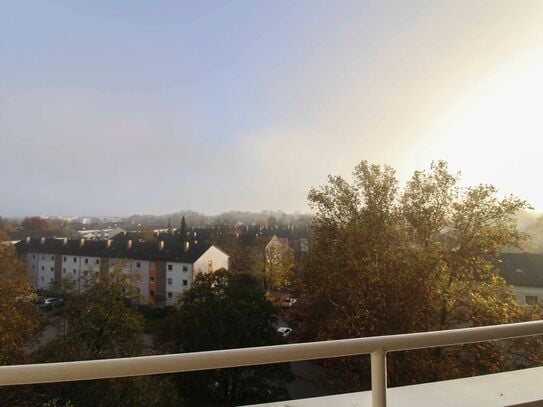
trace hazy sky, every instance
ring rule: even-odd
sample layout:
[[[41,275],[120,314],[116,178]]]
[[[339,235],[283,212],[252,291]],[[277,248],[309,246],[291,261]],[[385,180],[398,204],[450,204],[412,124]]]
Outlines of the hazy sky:
[[[0,2],[0,215],[122,215],[136,213],[164,213],[186,208],[211,213],[232,209],[249,210],[274,209],[307,211],[306,198],[309,187],[324,184],[328,173],[348,175],[360,160],[393,165],[403,179],[414,170],[428,167],[432,160],[447,159],[453,170],[462,170],[466,184],[488,182],[530,201],[539,210],[543,210],[543,147],[543,1],[349,1],[345,0],[271,1],[29,1]]]

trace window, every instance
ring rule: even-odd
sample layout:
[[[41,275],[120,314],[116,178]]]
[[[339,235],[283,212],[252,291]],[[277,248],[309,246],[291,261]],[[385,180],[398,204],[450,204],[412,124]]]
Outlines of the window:
[[[169,299],[173,298],[173,293],[172,292],[168,292],[167,295]]]
[[[208,272],[212,272],[213,270],[213,264],[212,260],[208,260]]]
[[[137,268],[140,268],[141,267],[141,263],[139,262],[137,262],[136,265]]]
[[[65,257],[63,257],[63,261],[66,262],[67,260],[67,258]]]
[[[155,282],[155,277],[151,276],[149,278],[150,283],[151,282]]]
[[[154,295],[154,290],[150,290],[150,292],[149,292],[151,297],[155,296]]]
[[[54,256],[51,256],[51,260],[54,261]]]
[[[168,264],[168,271],[172,271],[173,270],[173,266],[170,264]]]
[[[63,272],[65,275],[66,272],[66,268],[63,268]]]
[[[88,258],[85,258],[85,264],[88,264],[89,261]]]
[[[99,265],[100,264],[100,260],[98,259],[96,259],[96,264]]]
[[[44,281],[44,277],[42,275],[41,277],[41,281],[43,282]]]
[[[43,267],[42,265],[41,270],[44,271],[44,266]]]
[[[172,285],[172,278],[168,278],[168,285]]]
[[[33,266],[32,264],[32,270],[36,269],[35,268],[34,264]]]
[[[46,259],[45,258],[45,256],[42,256],[42,260]]]
[[[50,278],[50,283],[53,283],[53,278]]]
[[[54,272],[54,267],[51,267],[50,270],[52,272]]]
[[[35,254],[33,254],[32,257],[34,260],[36,258]]]
[[[77,263],[77,259],[75,256],[73,259],[74,264],[75,263]]]
[[[182,286],[187,286],[188,284],[188,280],[184,279],[182,283],[184,285]]]
[[[526,295],[525,298],[525,304],[530,305],[536,305],[538,302],[538,297],[536,296],[530,295]]]
[[[188,270],[188,266],[184,265],[183,268],[183,272],[187,272]]]
[[[75,276],[76,273],[76,269],[73,269],[73,273]]]

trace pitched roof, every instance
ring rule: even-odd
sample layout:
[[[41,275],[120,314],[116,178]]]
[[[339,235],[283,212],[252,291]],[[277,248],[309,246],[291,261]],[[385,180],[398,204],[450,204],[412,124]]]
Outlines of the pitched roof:
[[[108,248],[108,241],[103,241],[85,240],[81,246],[81,240],[77,239],[68,240],[58,239],[36,239],[30,239],[30,241],[23,240],[15,245],[18,253],[29,252],[44,253],[93,257],[124,258],[191,263],[195,262],[212,246],[209,244],[192,244],[187,251],[184,250],[182,242],[171,240],[164,242],[164,248],[160,250],[158,242],[147,242],[133,241],[130,248],[127,241],[123,240],[111,240]]]
[[[543,254],[523,253],[505,253],[500,256],[500,260],[497,265],[501,274],[509,284],[517,286],[543,287]]]

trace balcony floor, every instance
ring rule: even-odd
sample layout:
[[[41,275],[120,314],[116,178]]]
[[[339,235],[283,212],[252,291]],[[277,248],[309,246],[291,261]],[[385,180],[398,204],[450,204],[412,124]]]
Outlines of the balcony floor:
[[[388,389],[387,396],[388,406],[413,406],[466,407],[523,406],[528,407],[543,406],[543,367],[539,367],[508,372],[460,379],[392,388]],[[371,391],[362,392],[263,404],[257,406],[276,407],[327,407],[334,406],[357,407],[371,407]]]

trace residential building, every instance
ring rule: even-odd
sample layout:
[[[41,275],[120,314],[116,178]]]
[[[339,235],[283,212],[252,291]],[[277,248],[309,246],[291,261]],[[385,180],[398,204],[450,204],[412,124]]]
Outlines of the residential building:
[[[537,303],[543,303],[543,254],[525,253],[505,253],[500,256],[498,265],[501,274],[508,283],[513,286],[517,300],[523,304],[528,305],[533,305]]]
[[[75,289],[84,289],[87,274],[94,272],[110,272],[117,268],[133,277],[145,303],[164,305],[173,305],[177,302],[179,295],[191,287],[196,276],[201,273],[213,272],[222,268],[229,269],[229,256],[218,248],[212,245],[195,242],[183,242],[176,239],[165,241],[145,242],[126,239],[110,239],[103,241],[80,239],[36,239],[28,238],[15,244],[19,257],[25,262],[26,272],[36,289],[49,289],[52,284],[72,280]]]

